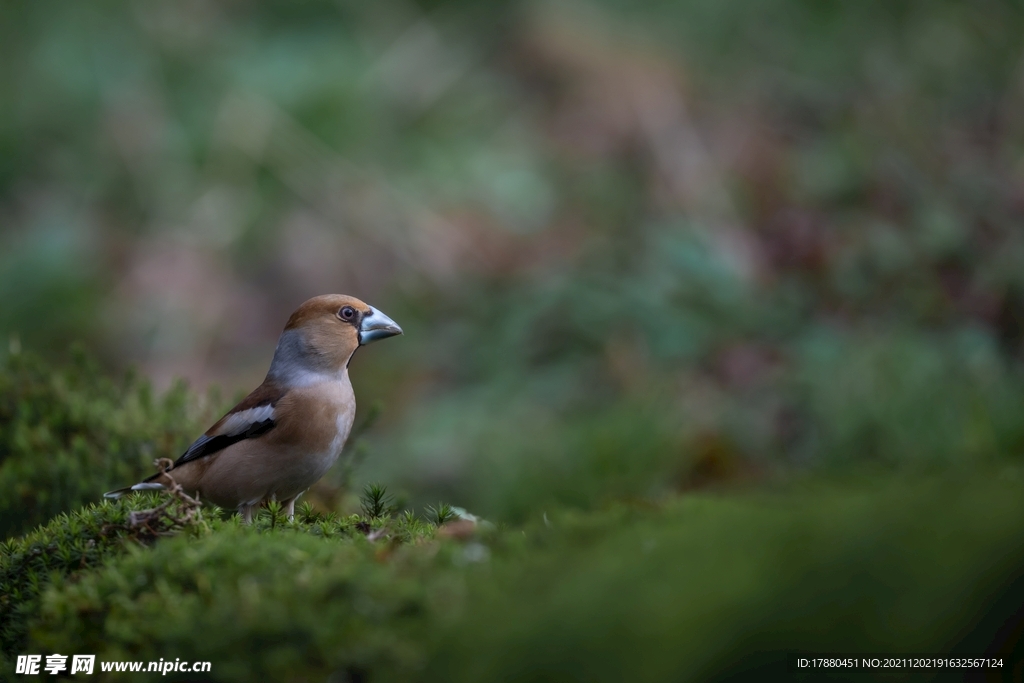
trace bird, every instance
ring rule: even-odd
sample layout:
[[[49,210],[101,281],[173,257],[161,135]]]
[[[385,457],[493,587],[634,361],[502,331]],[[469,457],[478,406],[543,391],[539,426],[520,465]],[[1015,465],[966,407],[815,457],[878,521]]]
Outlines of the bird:
[[[327,294],[306,300],[291,315],[279,339],[265,380],[188,447],[172,466],[136,484],[105,493],[104,498],[115,499],[134,491],[165,489],[165,472],[188,493],[227,509],[236,509],[246,524],[251,524],[254,510],[264,503],[277,500],[292,520],[296,499],[327,472],[339,457],[352,427],[357,405],[347,369],[354,354],[360,347],[404,332],[388,315],[356,298],[338,294]]]

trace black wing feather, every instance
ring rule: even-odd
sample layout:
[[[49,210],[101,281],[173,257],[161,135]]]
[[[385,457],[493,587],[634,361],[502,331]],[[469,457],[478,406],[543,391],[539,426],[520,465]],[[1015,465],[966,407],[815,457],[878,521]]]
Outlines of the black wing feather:
[[[230,435],[219,435],[211,437],[204,434],[198,438],[174,464],[174,467],[211,455],[233,444],[243,440],[256,437],[266,433],[275,426],[275,422],[271,420],[264,420],[250,425],[245,431]]]

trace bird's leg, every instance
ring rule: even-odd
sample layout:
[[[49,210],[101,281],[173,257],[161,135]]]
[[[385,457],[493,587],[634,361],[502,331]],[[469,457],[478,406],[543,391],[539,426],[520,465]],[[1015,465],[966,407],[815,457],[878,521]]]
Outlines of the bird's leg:
[[[238,506],[238,511],[242,518],[244,524],[248,525],[252,524],[253,511],[254,505],[249,505],[243,504]]]
[[[294,512],[295,504],[298,498],[301,494],[301,493],[283,502],[283,505],[289,521],[293,521],[294,517]]]

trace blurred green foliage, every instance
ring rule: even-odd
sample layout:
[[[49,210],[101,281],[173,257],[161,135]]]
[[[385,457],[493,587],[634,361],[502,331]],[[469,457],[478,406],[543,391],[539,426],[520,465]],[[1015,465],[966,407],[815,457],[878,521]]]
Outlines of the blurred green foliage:
[[[1024,241],[1019,163],[1024,131],[1014,113],[1024,101],[1016,54],[1024,15],[1017,2],[871,2],[846,5],[787,0],[667,3],[366,3],[318,1],[259,5],[10,3],[0,24],[0,87],[13,105],[0,112],[0,289],[11,293],[0,313],[0,340],[59,356],[67,338],[84,339],[111,366],[137,363],[162,386],[177,374],[248,390],[262,373],[283,319],[299,301],[324,291],[349,291],[390,312],[408,332],[404,339],[360,355],[352,370],[362,406],[383,399],[388,408],[355,481],[383,480],[421,506],[443,498],[501,518],[522,519],[549,505],[594,506],[614,498],[662,494],[711,480],[759,476],[779,467],[882,462],[899,465],[1018,457],[1024,436],[1021,360],[1024,355]]]
[[[160,396],[155,396],[149,383],[131,372],[115,380],[108,377],[81,349],[73,353],[73,362],[55,369],[30,353],[11,355],[0,362],[0,537],[14,536],[42,523],[58,513],[71,510],[98,499],[103,492],[138,480],[151,471],[156,458],[176,459],[192,439],[202,419],[207,418],[182,383]]]
[[[489,568],[468,575],[466,608],[433,657],[424,680],[453,681],[508,680],[555,681],[570,679],[600,681],[770,680],[797,675],[785,670],[786,652],[981,652],[995,646],[1019,663],[1024,650],[1013,629],[1020,629],[1022,541],[1020,467],[957,476],[906,478],[877,477],[797,485],[747,498],[699,495],[647,510],[620,506],[595,514],[568,513],[533,529],[511,557],[499,556]],[[873,680],[870,674],[857,671],[855,680]]]

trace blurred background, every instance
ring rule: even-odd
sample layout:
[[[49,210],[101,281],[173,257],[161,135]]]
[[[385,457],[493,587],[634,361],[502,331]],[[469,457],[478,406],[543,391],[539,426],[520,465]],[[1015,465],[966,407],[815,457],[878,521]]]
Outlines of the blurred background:
[[[553,506],[587,507],[731,483],[755,485],[783,471],[966,466],[1018,458],[1024,448],[1024,230],[1024,13],[1019,2],[740,0],[634,3],[613,0],[474,3],[438,0],[78,3],[36,0],[0,6],[0,355],[34,352],[59,361],[79,341],[112,373],[134,366],[161,394],[183,377],[197,393],[221,386],[217,411],[261,381],[288,313],[308,297],[329,292],[351,293],[389,313],[407,333],[358,355],[351,372],[363,415],[377,403],[381,416],[354,451],[356,482],[380,481],[415,506],[446,500],[500,520],[517,521]],[[340,465],[316,495],[325,506],[348,475]],[[126,453],[141,473],[152,456]]]

